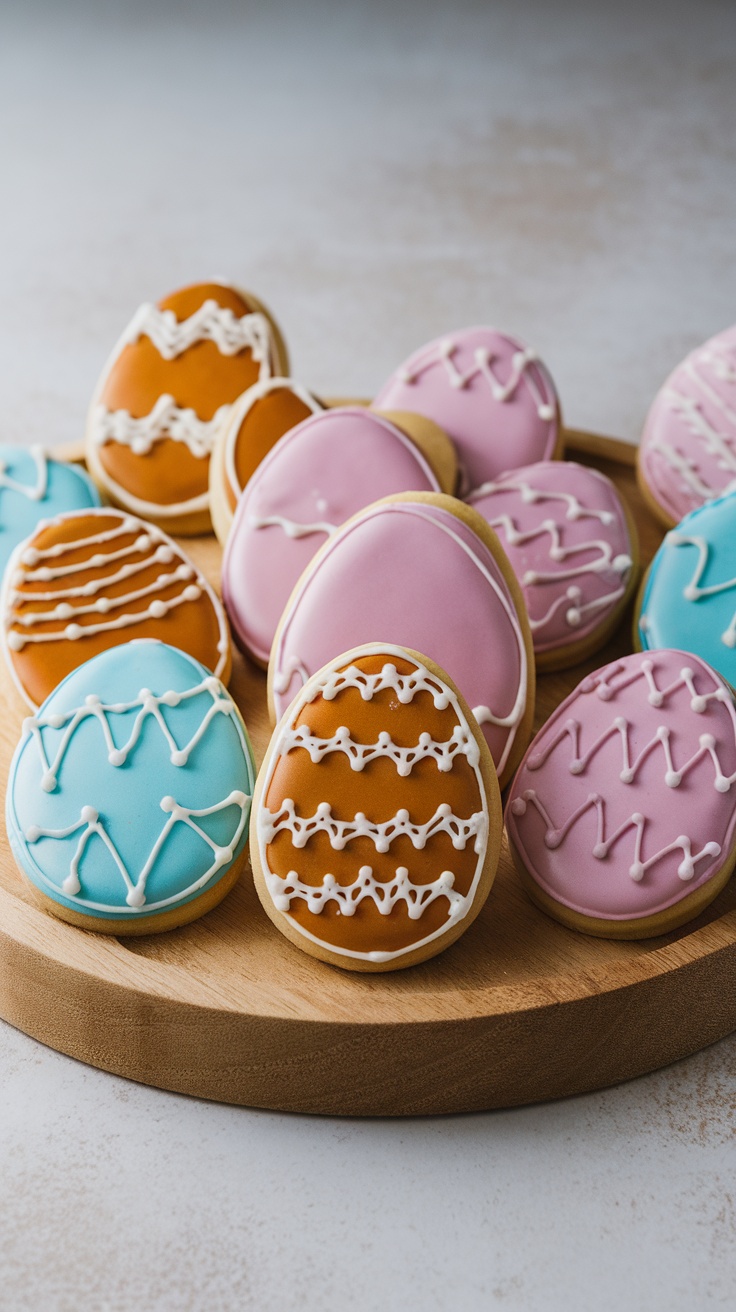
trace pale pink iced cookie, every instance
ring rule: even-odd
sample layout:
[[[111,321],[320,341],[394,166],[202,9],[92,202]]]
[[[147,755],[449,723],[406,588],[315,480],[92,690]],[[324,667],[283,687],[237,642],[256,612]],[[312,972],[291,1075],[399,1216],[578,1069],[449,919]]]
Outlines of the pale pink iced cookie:
[[[667,527],[673,527],[690,511],[736,487],[736,325],[711,338],[689,354],[668,378],[655,398],[647,418],[639,451],[638,470],[641,489],[651,509]]]
[[[498,534],[524,592],[538,668],[562,668],[580,661],[602,646],[619,622],[636,585],[638,546],[635,527],[611,481],[596,470],[566,461],[546,461],[504,474],[480,487],[466,498]]]
[[[275,639],[269,669],[269,700],[273,720],[279,719],[306,680],[341,652],[373,640],[422,651],[452,677],[481,725],[503,788],[522,754],[531,729],[534,705],[534,664],[530,633],[520,589],[495,534],[474,510],[451,497],[438,494],[407,493],[375,503],[351,519],[325,544],[302,576],[288,602]]]
[[[365,408],[334,408],[306,419],[284,435],[252,474],[240,496],[224,554],[222,582],[225,605],[238,643],[258,662],[266,665],[280,616],[300,575],[320,547],[354,513],[379,498],[404,491],[439,491],[442,485],[434,466],[420,448],[392,423]],[[448,451],[450,443],[440,435]]]
[[[468,328],[438,339],[421,348],[394,372],[375,398],[373,407],[387,411],[416,411],[435,421],[449,436],[457,448],[461,475],[459,491],[462,496],[503,472],[557,455],[561,437],[559,405],[553,380],[534,351],[515,338],[488,327]]]
[[[736,860],[736,710],[729,687],[712,668],[693,655],[670,649],[628,655],[585,678],[548,720],[533,741],[512,784],[505,816],[511,848],[527,892],[547,913],[573,928],[603,937],[635,939],[668,932],[699,914],[724,887]]]

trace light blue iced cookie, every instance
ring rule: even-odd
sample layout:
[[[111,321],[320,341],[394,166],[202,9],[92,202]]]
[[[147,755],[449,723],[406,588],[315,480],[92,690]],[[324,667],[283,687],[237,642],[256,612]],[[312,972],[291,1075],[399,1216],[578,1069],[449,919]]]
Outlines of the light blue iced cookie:
[[[80,466],[51,459],[37,446],[25,448],[0,443],[0,578],[13,549],[34,531],[39,522],[65,511],[97,507],[102,504],[99,492],[90,478]]]
[[[712,666],[732,685],[736,685],[736,491],[695,509],[667,534],[651,565],[641,601],[637,625],[638,642],[644,650],[667,647],[693,652]]]
[[[191,656],[155,640],[140,640],[104,651],[66,676],[33,717],[27,718],[11,767],[6,800],[7,831],[17,864],[46,909],[85,928],[121,934],[156,932],[195,919],[220,901],[234,883],[247,854],[248,821],[255,771],[251,747],[238,708],[219,680]]]

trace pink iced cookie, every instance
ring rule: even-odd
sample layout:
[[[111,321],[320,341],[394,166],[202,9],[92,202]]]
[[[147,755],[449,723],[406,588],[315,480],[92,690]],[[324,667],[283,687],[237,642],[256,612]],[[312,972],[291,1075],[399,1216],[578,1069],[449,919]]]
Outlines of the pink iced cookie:
[[[533,741],[511,787],[505,818],[512,849],[528,893],[550,914],[571,927],[606,937],[637,938],[667,932],[698,914],[723,887],[733,868],[736,847],[736,711],[730,689],[710,667],[693,655],[668,649],[626,656],[584,679],[548,720]]]
[[[547,461],[509,472],[477,489],[467,499],[498,534],[524,592],[538,666],[557,669],[582,659],[603,644],[620,619],[636,582],[636,551],[635,530],[610,479],[592,469],[566,461]]]
[[[554,456],[559,444],[560,422],[558,399],[552,379],[535,352],[513,337],[487,327],[472,327],[428,343],[407,360],[382,387],[372,405],[384,411],[411,411],[423,414],[440,426],[454,442],[458,452],[461,474],[460,494],[465,494],[503,472]]]
[[[736,487],[736,330],[735,326],[713,337],[688,355],[669,377],[654,400],[647,418],[639,451],[639,476],[643,491],[653,510],[668,527],[675,526],[688,512]]]
[[[493,534],[471,509],[444,495],[408,495],[371,506],[344,525],[312,562],[289,601],[274,643],[268,677],[273,710],[279,719],[306,680],[341,652],[370,641],[395,644],[421,651],[448,672],[465,697],[481,724],[503,786],[523,751],[533,718],[534,682],[531,640],[519,588]]]
[[[418,447],[393,424],[362,407],[333,409],[310,417],[284,435],[258,467],[241,494],[224,554],[222,582],[225,605],[238,642],[258,663],[267,663],[279,619],[297,580],[324,541],[357,511],[381,497],[408,490],[437,491],[440,485],[433,469]]]

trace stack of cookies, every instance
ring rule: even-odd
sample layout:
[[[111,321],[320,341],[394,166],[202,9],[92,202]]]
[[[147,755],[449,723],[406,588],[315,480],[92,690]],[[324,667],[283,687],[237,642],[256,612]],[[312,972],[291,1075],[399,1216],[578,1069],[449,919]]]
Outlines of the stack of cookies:
[[[735,620],[728,603],[736,578],[736,329],[710,342],[675,371],[652,408],[641,450],[641,488],[654,513],[671,528],[639,594],[635,651],[591,674],[590,661],[624,622],[637,589],[639,549],[632,515],[613,483],[598,469],[566,460],[559,401],[548,368],[524,342],[486,327],[469,328],[428,343],[397,368],[369,404],[335,405],[289,375],[288,353],[274,317],[251,292],[213,281],[140,307],[109,358],[89,409],[86,468],[7,448],[3,454],[4,523],[3,648],[12,683],[29,708],[7,786],[7,833],[20,870],[44,908],[83,928],[116,934],[157,932],[195,919],[223,898],[249,861],[264,913],[297,947],[338,967],[377,972],[412,965],[450,946],[474,920],[491,890],[504,838],[501,790],[508,790],[505,830],[523,885],[542,910],[581,932],[632,939],[666,932],[699,913],[726,883],[736,858]],[[274,732],[259,775],[240,709],[226,689],[232,665],[230,633],[248,660],[261,670]],[[536,675],[587,661],[585,676],[532,740]],[[222,601],[178,539],[212,531],[222,544]]]

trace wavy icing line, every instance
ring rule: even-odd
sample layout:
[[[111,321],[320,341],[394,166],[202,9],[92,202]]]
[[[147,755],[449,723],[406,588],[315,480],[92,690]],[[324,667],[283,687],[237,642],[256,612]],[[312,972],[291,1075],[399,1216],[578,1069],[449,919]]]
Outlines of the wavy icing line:
[[[545,824],[544,843],[551,850],[558,848],[577,821],[593,807],[597,813],[597,836],[591,852],[596,859],[603,860],[617,841],[632,828],[636,831],[634,858],[629,868],[629,876],[636,882],[640,882],[648,869],[665,856],[678,849],[682,851],[683,859],[677,870],[678,876],[683,882],[694,878],[696,863],[705,857],[720,856],[721,848],[717,842],[707,842],[699,852],[693,853],[691,839],[683,834],[646,860],[641,859],[643,840],[648,820],[639,812],[635,812],[606,838],[605,799],[593,792],[567,819],[562,825],[557,825],[541,802],[535,790],[527,789],[511,803],[511,811],[517,818],[525,815],[529,804],[533,805]]]
[[[26,497],[30,501],[38,502],[45,498],[48,488],[48,460],[42,447],[34,443],[29,449],[29,453],[35,463],[36,477],[36,482],[32,485],[25,484],[15,479],[6,472],[6,463],[0,458],[0,489],[6,489]]]
[[[339,820],[334,817],[329,803],[320,802],[314,815],[307,817],[296,816],[294,800],[285,798],[277,812],[272,813],[264,803],[261,809],[261,822],[264,842],[269,845],[279,832],[289,831],[294,848],[303,848],[314,835],[325,832],[333,849],[341,851],[352,839],[366,837],[372,841],[378,854],[388,852],[391,844],[398,837],[407,836],[416,850],[423,850],[430,838],[439,833],[447,833],[455,850],[464,850],[469,840],[474,837],[474,851],[478,854],[484,850],[487,838],[487,818],[482,811],[467,818],[456,817],[448,804],[441,804],[429,821],[419,824],[412,823],[408,810],[400,809],[388,821],[372,822],[361,812],[357,812],[353,820]]]
[[[541,364],[535,351],[527,348],[512,355],[512,371],[506,383],[502,383],[490,367],[497,355],[487,348],[477,347],[474,352],[474,364],[463,373],[458,370],[453,358],[459,347],[457,342],[451,338],[445,338],[420,362],[399,371],[397,377],[405,384],[412,384],[425,372],[439,364],[445,367],[450,385],[453,389],[462,390],[477,377],[485,379],[496,402],[505,403],[513,398],[523,378],[536,405],[538,417],[544,420],[553,420],[555,416],[555,407],[546,401],[541,393],[533,376],[528,372],[530,364]]]
[[[249,312],[242,316],[236,316],[230,308],[221,306],[214,299],[208,299],[189,317],[179,321],[172,309],[162,310],[152,303],[143,303],[136,312],[123,338],[123,344],[134,344],[141,336],[148,336],[163,359],[171,361],[201,341],[213,341],[222,355],[234,356],[249,348],[254,360],[260,364],[260,379],[270,376],[269,360],[271,336],[268,320],[260,312]]]
[[[522,530],[510,515],[501,515],[487,521],[491,528],[504,534],[510,546],[523,545],[544,536],[550,536],[549,557],[553,562],[564,562],[574,555],[597,550],[598,558],[572,568],[547,572],[528,569],[520,579],[523,586],[539,586],[589,574],[616,573],[621,580],[619,587],[601,597],[583,604],[583,591],[577,586],[568,588],[564,596],[555,600],[543,616],[535,619],[529,616],[530,627],[534,633],[544,628],[562,608],[566,607],[565,619],[570,628],[578,627],[586,615],[612,606],[625,595],[626,587],[624,576],[628,577],[633,564],[632,558],[624,552],[614,556],[612,545],[604,539],[592,540],[567,547],[563,545],[560,525],[549,518],[530,530]],[[518,492],[523,502],[533,504],[549,500],[560,501],[567,506],[565,518],[572,521],[590,517],[607,526],[616,521],[613,512],[586,508],[573,494],[543,491],[535,488],[525,480],[504,482],[487,482],[468,496],[467,501],[471,504],[487,496],[513,491]]]
[[[136,532],[143,524],[131,517],[124,517],[118,527],[44,549],[24,546],[9,569],[10,578],[4,600],[3,617],[6,644],[11,651],[20,653],[27,644],[74,641],[103,632],[111,632],[136,625],[151,619],[161,619],[184,603],[197,601],[210,590],[191,564],[181,558],[173,543],[151,524],[130,544],[119,549],[93,554],[83,561],[70,564],[50,564],[89,546],[107,545]],[[83,584],[48,592],[23,592],[23,585],[65,578],[127,559],[127,564],[110,574]],[[179,556],[180,562],[173,571],[160,573],[153,583],[118,596],[95,596],[102,588],[122,581],[156,564],[171,564]],[[90,614],[104,615],[152,594],[153,599],[146,608],[95,623],[77,624],[78,617]],[[227,636],[223,618],[219,617],[220,634],[217,649],[220,656],[215,673],[219,674],[227,657]],[[21,632],[13,625],[19,625],[26,629],[67,620],[64,630],[48,632]],[[41,611],[17,610],[18,605],[34,601],[57,601],[53,609]],[[173,597],[168,599],[154,594],[177,583],[186,585]],[[71,599],[97,597],[88,604],[73,604]],[[143,555],[144,559],[129,561],[136,555]],[[63,515],[50,523],[64,522]]]
[[[717,467],[736,476],[736,453],[733,444],[736,439],[736,432],[724,432],[715,427],[703,412],[701,400],[678,391],[674,384],[664,388],[662,394],[665,405],[679,418],[708,454],[714,457]],[[715,377],[725,383],[736,383],[736,351],[722,342],[705,347],[683,363],[681,371],[720,414],[723,420],[736,430],[736,411],[712,386],[704,371],[698,369],[697,365],[710,366]],[[650,449],[659,453],[681,477],[686,487],[699,498],[707,501],[736,487],[736,477],[730,480],[727,487],[713,487],[704,478],[695,458],[684,455],[664,439],[657,439],[650,444]]]
[[[171,765],[186,766],[189,757],[203,737],[211,721],[217,714],[234,715],[234,704],[217,678],[209,675],[193,688],[183,692],[170,690],[158,695],[145,688],[140,690],[137,698],[127,702],[106,704],[95,694],[88,694],[83,705],[63,713],[38,714],[24,719],[23,738],[33,737],[42,768],[41,787],[45,792],[53,792],[58,784],[58,778],[70,742],[79,724],[86,719],[93,718],[100,726],[107,751],[108,763],[114,767],[123,766],[138,744],[146,721],[150,716],[158,726],[169,749]],[[198,728],[186,744],[180,747],[172,735],[161,710],[161,706],[173,708],[203,693],[208,693],[211,701]],[[125,714],[138,709],[128,740],[120,747],[115,742],[108,717]],[[63,732],[52,760],[48,756],[43,735],[45,728]]]
[[[410,775],[415,764],[424,759],[434,759],[440,772],[450,772],[455,756],[462,755],[474,766],[478,764],[480,755],[477,742],[467,726],[457,725],[450,739],[443,742],[434,741],[429,733],[421,732],[417,745],[412,747],[402,747],[395,744],[387,731],[380,732],[376,743],[366,744],[355,742],[346,726],[339,727],[331,738],[322,738],[313,735],[308,725],[303,724],[296,727],[288,726],[279,742],[279,755],[284,756],[294,749],[302,748],[307,751],[313,764],[318,764],[329,753],[343,753],[347,758],[353,771],[360,772],[375,758],[388,758],[394,762],[399,776],[405,777]]]
[[[666,543],[675,547],[690,545],[698,550],[698,558],[692,578],[685,587],[682,594],[685,600],[695,602],[733,589],[736,585],[736,576],[722,583],[701,587],[701,580],[707,568],[710,551],[710,546],[706,539],[697,535],[692,536],[673,530],[666,535]],[[736,648],[736,610],[727,628],[720,636],[721,642],[728,648]],[[643,630],[647,628],[646,615],[641,615],[640,620]]]
[[[419,920],[428,906],[442,896],[448,900],[448,920],[455,922],[463,918],[470,906],[470,899],[454,890],[454,873],[445,870],[432,882],[417,885],[411,882],[407,867],[397,867],[394,878],[384,881],[376,880],[371,866],[361,866],[356,879],[351,884],[341,885],[330,872],[324,876],[321,885],[316,886],[303,883],[296,872],[292,871],[284,878],[270,872],[266,874],[266,883],[277,911],[288,912],[294,899],[303,899],[312,914],[320,914],[330,902],[334,902],[343,916],[352,917],[362,901],[370,898],[381,915],[388,916],[399,903],[404,903],[410,920]],[[378,958],[387,960],[388,953]]]
[[[132,417],[128,411],[123,409],[112,411],[101,404],[95,406],[92,412],[90,429],[92,441],[99,447],[111,441],[130,447],[133,453],[140,456],[148,454],[154,444],[165,439],[183,443],[195,458],[204,459],[211,455],[215,439],[232,409],[229,405],[221,405],[210,420],[201,420],[193,409],[179,407],[170,394],[162,394],[148,414],[139,418]]]
[[[176,823],[183,823],[212,849],[214,860],[206,872],[187,888],[146,908],[149,912],[181,902],[206,885],[217,871],[232,861],[245,826],[245,818],[250,796],[235,789],[223,800],[207,808],[198,809],[183,807],[170,796],[165,796],[160,803],[161,810],[168,813],[168,817],[137,878],[132,878],[114,843],[109,836],[97,810],[90,806],[83,806],[77,821],[63,829],[49,829],[34,825],[27,827],[24,837],[29,844],[34,844],[42,838],[64,839],[82,830],[76,850],[71,859],[69,873],[61,884],[62,893],[73,899],[83,890],[79,875],[79,866],[90,839],[95,835],[100,838],[113,860],[125,884],[127,906],[135,911],[146,906],[146,884],[167,837]],[[238,806],[240,810],[239,821],[229,845],[224,847],[216,843],[193,819],[216,814],[231,806]],[[122,912],[125,908],[83,900],[83,905],[94,910]]]
[[[324,534],[329,537],[337,531],[338,526],[327,522],[301,523],[280,515],[274,515],[259,517],[249,514],[248,521],[251,528],[257,531],[270,527],[279,527],[289,539],[298,539],[316,534]]]

